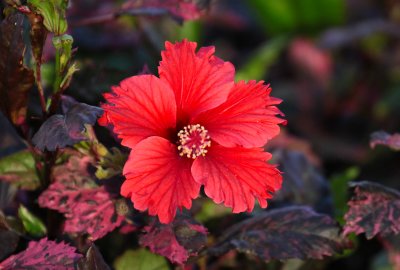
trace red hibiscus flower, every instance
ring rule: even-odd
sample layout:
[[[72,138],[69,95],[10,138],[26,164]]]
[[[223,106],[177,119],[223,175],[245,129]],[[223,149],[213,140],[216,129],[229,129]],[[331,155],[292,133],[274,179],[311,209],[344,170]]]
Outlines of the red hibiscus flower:
[[[264,152],[262,147],[266,142],[279,133],[279,125],[285,121],[277,117],[280,112],[276,106],[281,100],[269,96],[271,89],[262,83],[253,81],[234,83],[234,66],[214,56],[214,47],[203,47],[196,53],[196,43],[184,40],[174,44],[166,42],[159,68],[159,78],[152,75],[133,76],[122,81],[120,85],[112,88],[113,92],[104,95],[107,103],[102,105],[105,112],[99,121],[100,125],[111,125],[123,144],[132,149],[130,156],[124,167],[123,173],[126,179],[121,188],[121,195],[131,198],[135,208],[142,211],[148,209],[149,215],[157,215],[162,223],[169,223],[175,218],[177,208],[190,208],[193,200],[199,195],[200,187],[204,185],[205,194],[216,202],[232,208],[234,213],[252,211],[256,198],[262,207],[267,207],[266,199],[271,198],[273,193],[280,188],[282,179],[279,170],[266,162],[271,158],[271,154]]]

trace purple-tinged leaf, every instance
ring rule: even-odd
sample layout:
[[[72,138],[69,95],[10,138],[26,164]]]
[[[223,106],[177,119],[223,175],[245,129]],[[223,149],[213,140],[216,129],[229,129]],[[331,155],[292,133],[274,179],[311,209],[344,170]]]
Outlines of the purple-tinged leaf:
[[[78,266],[78,270],[110,270],[110,268],[105,262],[103,257],[98,249],[94,243],[93,243],[87,251],[86,254],[85,258],[82,258],[79,262]]]
[[[78,142],[86,139],[83,133],[85,130],[85,124],[94,125],[98,117],[102,115],[103,112],[101,108],[92,106],[82,103],[74,104],[64,115],[57,114],[52,116],[44,122],[38,131],[34,136],[32,140],[36,147],[42,151],[46,149],[50,151],[54,151],[58,148],[64,148],[65,146],[72,145]]]
[[[400,134],[398,133],[392,134],[392,135],[384,131],[379,131],[372,133],[370,137],[370,147],[374,149],[376,145],[384,145],[392,149],[397,151],[400,150]]]
[[[264,212],[256,216],[243,221],[231,227],[218,241],[215,245],[208,250],[209,254],[218,256],[232,250],[253,254],[261,258],[266,261],[274,260],[282,260],[294,258],[303,259],[321,259],[325,256],[331,256],[349,247],[350,243],[341,237],[339,233],[340,228],[332,218],[326,215],[316,213],[311,208],[305,207],[297,206],[277,209]]]
[[[380,19],[373,18],[368,20],[363,21],[356,24],[350,25],[344,27],[332,28],[328,28],[328,30],[321,34],[318,43],[320,47],[327,49],[338,49],[347,45],[356,43],[358,40],[362,40],[363,38],[372,36],[378,33],[383,34],[386,36],[400,37],[400,32],[398,26],[395,22],[387,21]]]
[[[89,234],[93,241],[102,237],[113,230],[121,224],[124,218],[117,213],[113,199],[103,186],[97,186],[88,171],[88,167],[91,161],[89,157],[82,157],[72,156],[67,164],[62,165],[55,168],[53,174],[54,182],[39,197],[38,201],[40,206],[56,210],[64,214],[66,218],[64,229],[65,232],[70,233]]]
[[[191,1],[181,0],[150,0],[144,1],[128,0],[124,5],[122,11],[129,13],[128,11],[141,12],[137,14],[162,15],[166,12],[169,12],[172,16],[179,20],[191,20],[199,18],[201,14],[200,6],[197,5],[196,1],[190,0]],[[136,15],[135,13],[131,15]]]
[[[379,184],[366,181],[349,183],[354,190],[354,194],[348,203],[349,209],[344,218],[346,222],[343,234],[346,235],[353,232],[357,234],[365,233],[368,240],[379,234],[385,236],[393,234],[398,234],[400,231],[400,193],[396,190],[389,188]]]
[[[51,269],[64,270],[74,269],[75,264],[82,255],[76,253],[76,249],[62,242],[58,243],[44,238],[37,242],[31,241],[26,250],[12,256],[0,263],[0,269],[25,269],[46,270]]]
[[[207,239],[207,229],[189,217],[179,216],[170,224],[162,224],[156,221],[151,225],[144,228],[146,234],[140,236],[140,244],[149,247],[152,252],[167,257],[172,263],[184,264],[190,256],[196,256],[198,251],[205,246]]]
[[[18,12],[7,16],[0,24],[0,109],[11,122],[18,125],[24,123],[27,106],[28,93],[34,84],[34,78],[33,71],[23,65],[24,54],[26,48],[22,37],[24,16]]]
[[[2,243],[0,246],[0,260],[4,259],[6,257],[12,253],[16,249],[18,244],[19,238],[18,234],[10,228],[4,215],[0,211],[0,243]]]
[[[274,162],[280,164],[280,169],[283,173],[284,182],[283,181],[281,190],[274,196],[273,203],[287,204],[288,203],[300,205],[307,205],[313,207],[318,212],[329,213],[333,212],[331,192],[327,180],[312,164],[302,152],[291,150],[280,150],[274,152]]]

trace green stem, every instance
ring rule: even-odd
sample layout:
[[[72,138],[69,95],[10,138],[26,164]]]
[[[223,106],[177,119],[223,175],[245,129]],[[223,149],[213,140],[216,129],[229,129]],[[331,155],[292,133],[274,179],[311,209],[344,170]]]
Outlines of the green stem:
[[[60,90],[61,80],[62,82],[61,66],[60,62],[61,52],[61,48],[57,48],[56,46],[55,65],[55,79],[53,87],[53,93],[55,94]]]
[[[43,117],[43,119],[45,119],[47,115],[46,104],[46,102],[43,88],[41,80],[41,64],[38,62],[36,62],[35,74],[37,87],[39,95],[40,103],[42,111]]]

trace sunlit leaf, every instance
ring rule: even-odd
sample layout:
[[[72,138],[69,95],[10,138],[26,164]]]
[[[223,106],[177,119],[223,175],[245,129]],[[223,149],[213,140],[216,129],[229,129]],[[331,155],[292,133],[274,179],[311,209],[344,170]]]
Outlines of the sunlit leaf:
[[[267,261],[274,260],[283,260],[295,258],[304,259],[321,259],[325,256],[331,256],[342,251],[350,245],[339,234],[340,228],[334,220],[326,215],[316,213],[308,207],[287,207],[274,210],[270,210],[236,224],[227,230],[214,246],[208,250],[210,254],[217,256],[232,250],[253,254]]]
[[[25,230],[31,235],[36,237],[40,237],[44,236],[47,232],[47,230],[45,226],[41,220],[30,212],[27,208],[22,205],[21,204],[18,210],[18,215],[22,222]]]
[[[140,249],[136,250],[128,250],[123,253],[120,257],[118,257],[114,263],[114,268],[117,270],[168,270],[170,269],[166,260],[162,257],[158,255],[154,254],[150,252],[145,249]]]
[[[65,15],[68,3],[68,0],[28,0],[28,4],[34,12],[40,14],[43,18],[43,23],[47,30],[55,34],[56,35],[60,35],[64,33],[67,29],[67,23]]]
[[[349,210],[344,217],[346,222],[343,233],[346,235],[352,232],[358,234],[365,233],[367,238],[370,239],[378,235],[385,236],[393,234],[398,234],[400,231],[400,192],[385,186],[372,182],[365,181],[352,183],[350,185],[354,190],[354,194],[348,203],[349,207]]]
[[[276,38],[271,40],[267,43],[254,52],[250,57],[236,73],[236,81],[245,80],[260,80],[264,78],[268,71],[270,67],[276,60],[280,55],[280,54],[287,44],[288,40],[285,38]]]
[[[21,124],[24,122],[26,113],[27,105],[28,93],[34,84],[34,78],[33,71],[23,65],[23,61],[26,48],[22,37],[24,16],[18,13],[8,15],[1,23],[0,28],[0,109],[9,120],[15,124]]]
[[[0,263],[0,269],[33,269],[37,270],[58,269],[74,269],[74,266],[77,261],[82,255],[76,253],[76,249],[62,242],[58,243],[44,238],[37,242],[31,241],[26,250],[10,257]]]
[[[232,211],[228,208],[220,204],[216,204],[212,201],[208,199],[203,198],[204,200],[200,199],[198,200],[201,204],[201,210],[195,214],[196,221],[197,220],[201,222],[205,222],[211,219],[218,218],[222,218],[222,217],[230,214],[231,212]]]

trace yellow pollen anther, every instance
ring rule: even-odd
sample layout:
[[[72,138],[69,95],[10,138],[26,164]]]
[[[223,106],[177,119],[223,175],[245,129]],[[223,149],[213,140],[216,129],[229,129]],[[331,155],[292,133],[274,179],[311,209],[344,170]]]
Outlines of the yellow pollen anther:
[[[178,147],[177,147],[180,152],[180,156],[185,156],[188,158],[196,159],[199,156],[204,156],[208,151],[206,148],[210,147],[211,143],[210,137],[207,130],[202,126],[197,124],[195,125],[188,125],[178,132],[178,139],[179,137]]]

